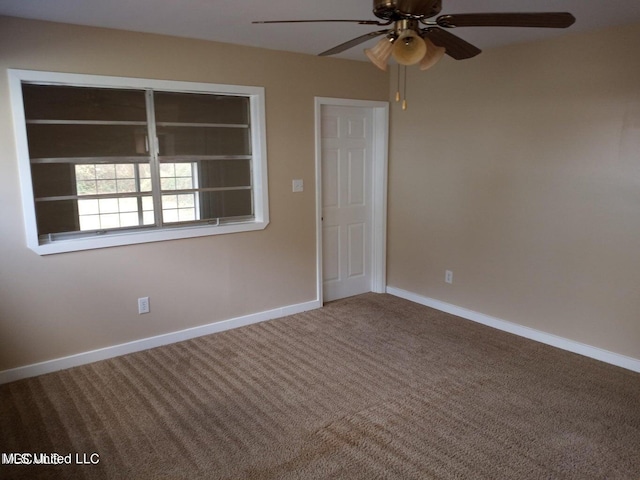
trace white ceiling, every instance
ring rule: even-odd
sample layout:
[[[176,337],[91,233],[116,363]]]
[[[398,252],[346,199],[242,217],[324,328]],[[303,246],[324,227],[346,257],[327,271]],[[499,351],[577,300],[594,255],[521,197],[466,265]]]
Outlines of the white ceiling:
[[[85,25],[97,26],[210,40],[311,54],[316,54],[353,38],[384,27],[329,23],[311,24],[252,25],[250,21],[259,20],[315,19],[376,19],[372,12],[373,0],[186,0],[0,0],[0,15],[5,15]],[[455,34],[483,49],[511,43],[533,41],[573,32],[631,23],[640,22],[640,0],[443,0],[443,13],[570,11],[578,20],[568,30],[482,27],[456,29]],[[362,49],[373,44],[375,39],[336,56],[366,61]]]

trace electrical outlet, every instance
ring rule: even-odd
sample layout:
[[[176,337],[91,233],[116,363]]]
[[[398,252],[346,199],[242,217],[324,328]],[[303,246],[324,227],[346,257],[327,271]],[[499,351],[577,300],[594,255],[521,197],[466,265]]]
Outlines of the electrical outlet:
[[[446,270],[445,273],[445,282],[449,284],[452,284],[453,282],[453,272],[450,270]]]
[[[141,314],[149,313],[150,311],[149,297],[142,297],[138,299],[138,313]]]

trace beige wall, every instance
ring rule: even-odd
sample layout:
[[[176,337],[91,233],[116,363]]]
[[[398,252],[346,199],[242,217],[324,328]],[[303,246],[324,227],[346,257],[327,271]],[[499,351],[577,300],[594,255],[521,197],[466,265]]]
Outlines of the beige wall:
[[[383,100],[395,95],[395,75],[389,79],[365,63],[232,46],[208,42],[0,17],[0,370],[16,367],[315,299],[315,273],[313,97],[320,96]],[[640,25],[602,32],[567,36],[546,42],[490,50],[475,59],[459,62],[447,58],[428,73],[409,68],[409,110],[392,109],[390,166],[388,280],[389,285],[628,356],[640,358],[640,115]],[[266,231],[147,244],[41,257],[26,249],[12,127],[8,102],[7,68],[27,69],[264,86],[266,90],[271,224]],[[153,313],[138,316],[136,298],[149,295]],[[292,178],[305,178],[305,193],[291,194]],[[454,270],[454,285],[444,284],[444,269]]]
[[[392,106],[390,167],[388,285],[607,350],[640,359],[640,24],[588,34],[569,34],[559,39],[490,50],[473,59],[457,62],[448,58],[429,72],[408,70],[409,108],[405,113]],[[454,285],[444,284],[445,268],[454,271]],[[391,90],[395,93],[396,76],[391,77]]]
[[[389,78],[366,63],[293,54],[185,39],[0,17],[0,370],[26,365],[248,314],[314,300],[316,295],[315,276],[314,96],[387,100]],[[265,87],[271,224],[264,231],[154,243],[40,257],[26,248],[14,140],[8,100],[7,68],[12,68],[261,86]],[[141,316],[137,315],[137,297],[150,296],[152,313]],[[305,179],[305,193],[291,194],[291,179]]]

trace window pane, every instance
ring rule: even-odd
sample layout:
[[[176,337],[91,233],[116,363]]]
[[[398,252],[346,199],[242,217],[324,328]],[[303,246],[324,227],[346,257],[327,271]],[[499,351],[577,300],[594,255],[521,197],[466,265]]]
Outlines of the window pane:
[[[94,215],[99,213],[99,203],[97,199],[90,199],[88,200],[78,200],[78,212],[81,217],[85,215]]]
[[[148,192],[152,191],[152,184],[151,179],[141,179],[140,182],[140,191],[144,192]]]
[[[176,163],[174,164],[175,168],[175,175],[179,177],[192,177],[193,173],[193,163]]]
[[[98,194],[106,194],[115,193],[117,190],[117,185],[116,180],[99,180],[96,182]]]
[[[117,198],[107,198],[105,199],[99,199],[99,208],[101,214],[110,213],[115,213],[119,211],[118,200]]]
[[[164,163],[160,165],[159,169],[161,178],[164,177],[174,177],[175,175],[175,164],[173,163]]]
[[[144,211],[153,211],[153,200],[151,196],[144,196],[146,197],[142,197],[142,207]]]
[[[177,195],[163,195],[162,198],[162,206],[163,210],[168,209],[172,209],[177,208]]]
[[[139,176],[141,179],[144,178],[150,178],[150,165],[147,163],[141,163],[143,164],[138,164]]]
[[[193,188],[193,182],[191,177],[183,178],[179,177],[175,179],[175,185],[176,189],[180,190],[184,190]]]
[[[180,221],[192,221],[196,220],[195,208],[180,208],[182,209],[178,209],[179,222]]]
[[[94,180],[96,177],[96,165],[89,164],[87,165],[76,165],[75,168],[76,180],[80,181],[83,180]]]
[[[150,225],[155,224],[153,200],[151,196],[146,196],[141,199],[143,214],[143,225]]]
[[[80,230],[82,231],[93,230],[97,230],[101,229],[100,222],[100,215],[88,215],[86,216],[81,216],[79,220],[80,220]]]
[[[115,213],[113,214],[101,214],[100,219],[101,229],[111,229],[120,227],[120,218],[119,214]]]
[[[98,193],[98,190],[96,181],[77,181],[77,195],[94,195]]]
[[[120,193],[132,193],[137,191],[136,189],[136,185],[135,180],[131,179],[126,179],[128,180],[118,180],[117,183],[117,192]]]
[[[179,221],[178,213],[178,209],[163,209],[163,221],[166,223],[174,223]]]
[[[139,225],[139,218],[137,212],[133,213],[121,213],[119,219],[120,227],[131,227]]]
[[[200,209],[201,219],[210,219],[241,216],[253,216],[252,194],[251,190],[237,190],[235,191],[200,192]]]
[[[32,183],[35,197],[37,198],[72,195],[76,195],[76,187],[74,166],[69,164],[31,164]],[[89,185],[85,185],[85,188],[91,189],[96,188]]]
[[[194,188],[193,173],[193,167],[194,163],[190,162],[186,163],[162,163],[160,166],[161,184],[161,188],[163,191],[170,190],[182,190]]]
[[[115,164],[100,164],[95,165],[96,179],[116,179],[115,168]]]
[[[131,179],[135,179],[135,169],[133,164],[118,164],[115,166],[116,172],[116,178],[120,179],[124,179],[126,178]]]
[[[181,208],[193,208],[195,204],[194,198],[196,194],[180,194],[182,195],[178,195],[178,207]]]
[[[121,198],[118,200],[119,208],[119,212],[138,212],[138,199],[134,197],[129,197],[127,198]]]
[[[198,217],[195,205],[195,198],[196,194],[182,194],[178,195],[163,195],[162,199],[163,211],[163,221],[166,223],[193,221],[198,219]]]
[[[35,206],[36,210],[36,217],[38,232],[41,235],[66,232],[72,232],[80,230],[76,201],[72,200],[62,200],[58,201],[36,202]]]
[[[157,122],[206,123],[249,124],[249,99],[246,97],[226,96],[210,94],[201,94],[166,92],[155,92],[154,101]]]
[[[29,151],[30,158],[102,157],[119,156],[148,156],[148,152],[140,151],[136,141],[138,127],[117,125],[89,125],[27,124],[27,131]]]
[[[154,212],[143,212],[143,224],[146,225],[152,225],[155,223],[155,219],[153,213]]]
[[[26,119],[81,120],[109,120],[132,121],[146,121],[146,111],[144,91],[66,86],[23,84],[22,88]]]
[[[228,128],[178,127],[158,127],[157,131],[159,142],[159,155],[164,156],[195,155],[251,155],[251,148],[248,128]]]
[[[166,190],[174,190],[176,189],[176,185],[175,178],[161,178],[161,188],[163,191]]]
[[[198,176],[200,188],[236,187],[241,186],[251,186],[251,173],[250,160],[211,160],[209,161],[203,161],[199,162],[199,169]]]

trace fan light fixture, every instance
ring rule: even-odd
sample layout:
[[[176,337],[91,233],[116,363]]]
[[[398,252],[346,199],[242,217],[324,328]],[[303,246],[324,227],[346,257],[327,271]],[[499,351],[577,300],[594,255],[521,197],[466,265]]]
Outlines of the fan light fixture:
[[[432,41],[425,37],[421,37],[419,33],[411,29],[407,29],[396,36],[388,35],[381,39],[371,48],[364,49],[364,52],[371,62],[378,68],[384,71],[388,71],[388,62],[392,54],[397,63],[405,66],[419,63],[420,70],[426,70],[432,67],[443,57],[446,52],[444,47],[436,46]]]
[[[373,64],[378,68],[384,71],[387,71],[389,57],[391,56],[394,44],[394,39],[390,38],[384,37],[373,47],[369,49],[365,49],[364,52]]]
[[[399,64],[407,66],[417,64],[425,55],[427,51],[427,45],[417,32],[411,29],[408,29],[403,31],[394,43],[392,51],[392,54],[394,58]]]
[[[427,49],[426,53],[420,61],[419,66],[420,70],[427,70],[433,66],[443,57],[446,52],[446,48],[437,46],[427,38],[423,38],[424,42],[426,45]]]

